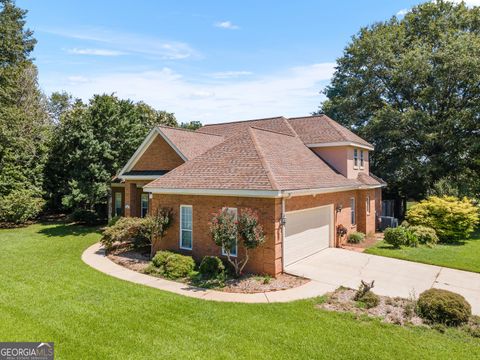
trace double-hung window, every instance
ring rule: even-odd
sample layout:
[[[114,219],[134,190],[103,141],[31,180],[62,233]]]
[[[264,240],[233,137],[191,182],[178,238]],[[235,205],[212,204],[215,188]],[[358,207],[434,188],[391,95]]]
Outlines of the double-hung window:
[[[237,208],[224,208],[221,210],[225,210],[225,209],[230,213],[234,215],[235,220],[237,220]],[[237,243],[234,248],[232,248],[230,252],[230,256],[237,257],[238,245]],[[222,255],[224,255],[226,256],[227,254],[224,248],[222,246]]]
[[[363,170],[364,164],[364,150],[360,150],[360,168],[362,168]]]
[[[193,228],[192,205],[181,205],[180,208],[180,248],[183,249],[192,250],[193,240],[192,236]]]
[[[355,198],[351,198],[350,200],[351,214],[351,224],[354,225],[356,224],[356,215],[355,202]]]
[[[141,196],[141,216],[142,218],[146,216],[148,213],[148,201],[149,203],[148,194],[146,193],[142,193]]]
[[[357,168],[358,166],[358,149],[354,149],[354,167]]]
[[[123,215],[122,200],[122,193],[120,192],[115,192],[114,207],[114,215],[117,216],[121,216]]]

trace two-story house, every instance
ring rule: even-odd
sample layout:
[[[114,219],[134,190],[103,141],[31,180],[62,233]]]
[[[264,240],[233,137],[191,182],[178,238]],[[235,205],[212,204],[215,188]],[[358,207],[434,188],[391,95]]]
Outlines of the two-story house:
[[[174,208],[175,217],[173,225],[159,247],[191,255],[197,260],[206,255],[223,256],[222,251],[211,239],[209,224],[213,213],[223,208],[235,210],[248,207],[256,211],[266,236],[265,245],[253,251],[246,271],[276,275],[282,272],[284,267],[328,247],[338,246],[346,239],[338,237],[336,229],[340,224],[350,231],[375,232],[377,215],[381,209],[381,188],[386,183],[369,173],[369,152],[373,150],[372,145],[324,115],[293,118],[281,117],[207,125],[195,131],[158,126],[152,130],[112,184],[112,211],[114,215],[143,216],[162,207]],[[242,256],[242,248],[237,248],[238,256]]]

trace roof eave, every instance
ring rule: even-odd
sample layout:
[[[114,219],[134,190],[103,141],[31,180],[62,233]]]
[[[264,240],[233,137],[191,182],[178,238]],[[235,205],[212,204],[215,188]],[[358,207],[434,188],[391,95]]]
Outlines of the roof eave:
[[[355,142],[347,141],[339,141],[337,142],[328,142],[316,143],[306,144],[306,146],[310,148],[327,147],[332,147],[349,146],[361,148],[366,149],[372,151],[375,149],[372,145],[368,145]]]

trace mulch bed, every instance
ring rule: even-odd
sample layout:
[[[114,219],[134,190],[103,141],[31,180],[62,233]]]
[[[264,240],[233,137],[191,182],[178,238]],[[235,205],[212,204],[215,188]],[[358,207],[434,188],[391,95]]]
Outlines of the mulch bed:
[[[224,287],[213,288],[219,291],[238,293],[257,293],[284,290],[294,288],[302,285],[310,281],[304,278],[286,274],[281,274],[275,278],[267,276],[263,276],[247,274],[237,279],[231,278],[226,280]],[[143,274],[150,262],[149,251],[142,251],[119,249],[108,252],[107,257],[112,261],[131,270],[136,271]],[[182,281],[189,284],[191,283],[188,280]]]
[[[346,249],[351,250],[362,252],[366,249],[374,245],[378,242],[382,240],[383,240],[383,233],[375,233],[375,234],[371,236],[367,236],[363,242],[356,244],[348,243],[342,244],[342,248]]]
[[[379,296],[380,301],[377,306],[369,309],[359,307],[358,303],[354,299],[356,290],[340,288],[334,292],[327,295],[327,300],[323,303],[318,305],[318,307],[324,309],[332,311],[347,312],[353,313],[359,315],[364,315],[382,318],[383,322],[401,325],[411,324],[412,325],[421,325],[424,323],[422,319],[416,315],[414,311],[415,307],[415,301],[396,297],[392,298],[384,296]]]

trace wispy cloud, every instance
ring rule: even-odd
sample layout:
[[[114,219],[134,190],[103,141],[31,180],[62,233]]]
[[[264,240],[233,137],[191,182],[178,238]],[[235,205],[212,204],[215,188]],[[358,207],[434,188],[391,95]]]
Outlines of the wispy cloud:
[[[86,100],[96,93],[114,93],[123,98],[130,98],[137,101],[142,100],[157,108],[174,112],[179,121],[199,120],[206,123],[274,116],[280,114],[287,116],[307,115],[316,109],[323,97],[319,92],[333,75],[335,63],[321,63],[289,68],[263,76],[252,75],[245,79],[231,78],[221,82],[212,82],[208,79],[190,78],[182,75],[169,68],[165,68],[154,71],[131,72],[114,72],[95,75],[87,74],[85,78],[79,77],[76,82],[72,82],[72,77],[61,82],[49,83],[45,91],[65,90]]]
[[[223,79],[236,78],[249,75],[252,75],[253,73],[249,71],[226,71],[222,72],[215,72],[208,75],[216,79]]]
[[[402,9],[397,12],[396,15],[399,17],[405,16],[409,11],[409,9],[405,9],[407,8],[403,9]]]
[[[109,52],[124,53],[134,53],[164,59],[174,60],[200,57],[199,52],[195,50],[189,45],[183,42],[166,40],[153,37],[130,33],[124,33],[103,28],[84,28],[80,29],[40,29],[40,31],[71,39],[84,40],[92,43],[96,43],[106,45],[110,48]],[[76,49],[79,50],[95,50],[93,49]],[[104,56],[117,56],[115,55],[102,55]],[[89,54],[92,55],[100,55],[102,54]]]
[[[217,22],[213,25],[216,27],[222,28],[224,29],[235,30],[240,28],[239,26],[234,24],[230,21],[220,21],[222,22]]]
[[[88,79],[86,77],[78,75],[73,75],[75,76],[71,76],[67,77],[68,82],[73,83],[83,83],[88,82]]]
[[[71,48],[73,49],[68,49],[67,52],[71,54],[82,55],[104,56],[110,57],[111,56],[116,56],[125,55],[126,53],[121,51],[104,49],[79,48]]]

